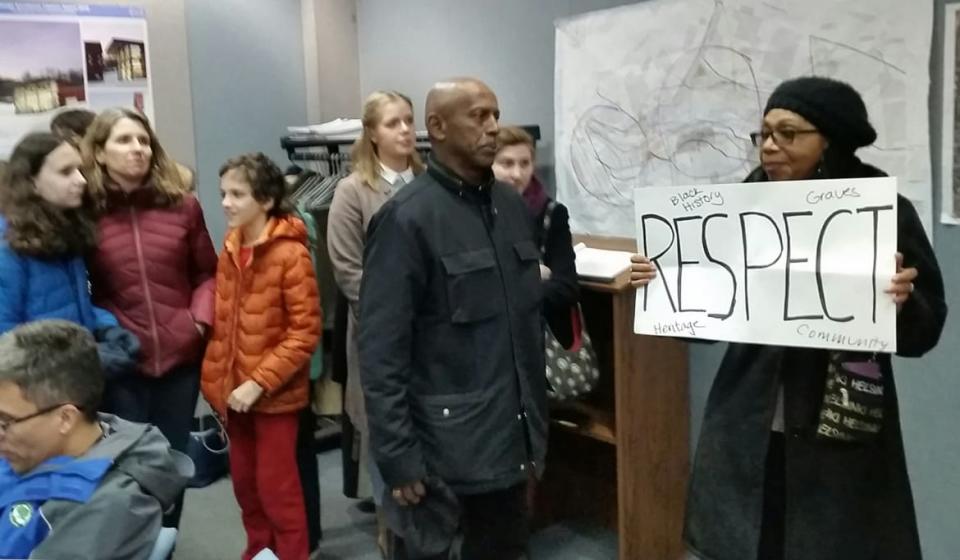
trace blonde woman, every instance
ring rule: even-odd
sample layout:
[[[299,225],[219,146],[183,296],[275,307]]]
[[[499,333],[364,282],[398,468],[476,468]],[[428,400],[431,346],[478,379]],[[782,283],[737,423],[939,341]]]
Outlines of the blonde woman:
[[[367,488],[364,472],[368,467],[375,469],[367,457],[367,441],[366,416],[359,376],[359,363],[357,345],[359,302],[366,229],[371,218],[394,193],[425,169],[415,149],[415,134],[412,104],[408,97],[398,92],[376,91],[365,100],[362,117],[363,131],[353,147],[351,157],[353,172],[337,185],[328,220],[328,248],[337,284],[348,301],[350,312],[347,330],[347,358],[348,370],[345,397],[345,411],[359,436],[354,438],[356,452],[351,455],[359,458],[358,498],[372,493],[375,502],[380,503],[382,484],[376,472],[371,473],[372,488]]]

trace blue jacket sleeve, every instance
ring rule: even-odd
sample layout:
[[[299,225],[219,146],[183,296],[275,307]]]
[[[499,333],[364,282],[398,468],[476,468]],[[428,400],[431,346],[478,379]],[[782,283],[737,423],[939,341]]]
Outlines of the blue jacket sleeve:
[[[96,306],[92,306],[95,320],[95,331],[99,331],[101,329],[119,326],[119,322],[113,314],[105,309]]]
[[[10,249],[6,243],[0,243],[0,334],[7,332],[23,322],[26,314],[25,304],[26,298],[26,278],[27,272],[25,263],[23,258]]]

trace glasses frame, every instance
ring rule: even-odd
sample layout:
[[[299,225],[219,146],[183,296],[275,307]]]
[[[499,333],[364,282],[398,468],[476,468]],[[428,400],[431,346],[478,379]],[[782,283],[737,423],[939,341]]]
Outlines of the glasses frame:
[[[767,131],[757,131],[749,133],[752,144],[756,147],[762,147],[768,138],[772,137],[774,142],[778,146],[788,146],[793,144],[798,134],[820,133],[820,131],[814,128],[808,129],[788,129],[782,130],[778,129],[774,129]]]
[[[5,434],[11,427],[44,415],[68,405],[77,406],[72,403],[61,403],[43,408],[33,413],[21,417],[17,417],[6,420],[0,418],[0,434]]]

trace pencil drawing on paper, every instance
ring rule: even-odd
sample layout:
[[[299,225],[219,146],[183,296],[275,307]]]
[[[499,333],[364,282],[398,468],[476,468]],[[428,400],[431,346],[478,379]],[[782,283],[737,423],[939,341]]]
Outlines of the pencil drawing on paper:
[[[633,6],[589,14],[558,23],[557,34],[556,146],[558,195],[571,209],[571,221],[578,232],[633,236],[633,190],[637,187],[739,182],[758,162],[758,150],[751,144],[749,134],[759,128],[766,97],[782,79],[807,74],[830,76],[849,82],[863,94],[880,137],[867,159],[898,176],[909,197],[910,184],[917,188],[912,199],[924,203],[923,186],[929,189],[929,155],[916,156],[927,151],[927,121],[909,122],[909,109],[918,97],[925,108],[926,90],[915,86],[918,71],[927,79],[923,41],[913,38],[902,22],[924,16],[894,9],[892,17],[874,6],[824,11],[815,8],[825,0],[811,0],[803,6],[777,6],[755,0],[655,0]],[[863,26],[863,16],[874,26]]]

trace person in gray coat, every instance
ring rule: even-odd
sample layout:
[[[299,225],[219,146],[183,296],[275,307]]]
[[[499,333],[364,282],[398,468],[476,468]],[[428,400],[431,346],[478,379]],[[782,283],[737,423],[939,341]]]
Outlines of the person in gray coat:
[[[381,506],[382,482],[375,464],[369,460],[368,431],[360,381],[358,347],[357,342],[360,285],[363,274],[363,255],[367,227],[373,216],[387,200],[425,169],[416,150],[413,109],[411,100],[400,92],[378,91],[368,96],[363,107],[363,129],[351,152],[352,173],[337,184],[327,223],[327,245],[334,276],[338,287],[348,302],[349,314],[347,323],[346,358],[348,368],[344,393],[344,411],[354,429],[353,446],[343,448],[346,455],[358,458],[356,497],[372,497],[377,506]],[[385,551],[387,538],[382,518],[378,510],[378,547]]]
[[[104,386],[96,345],[91,334],[80,325],[60,320],[46,320],[23,324],[0,337],[0,558],[131,560],[148,559],[160,532],[162,513],[173,505],[192,473],[190,459],[171,450],[166,439],[156,428],[96,412]]]
[[[360,296],[359,347],[361,381],[365,397],[371,453],[388,488],[383,507],[431,508],[430,497],[442,495],[444,484],[457,496],[462,543],[461,559],[494,558],[513,560],[525,554],[527,535],[526,486],[529,477],[542,472],[547,440],[547,415],[539,253],[528,209],[516,189],[494,179],[491,167],[496,151],[499,111],[497,99],[489,87],[476,79],[457,79],[437,84],[428,94],[425,113],[432,149],[427,170],[390,199],[373,218],[368,229]],[[444,545],[454,539],[449,533],[446,540],[431,537],[410,539]],[[419,558],[426,552],[446,558],[444,550],[416,551]],[[444,518],[458,513],[443,507]],[[436,530],[459,525],[438,523]],[[408,530],[391,526],[392,530],[409,535]]]

